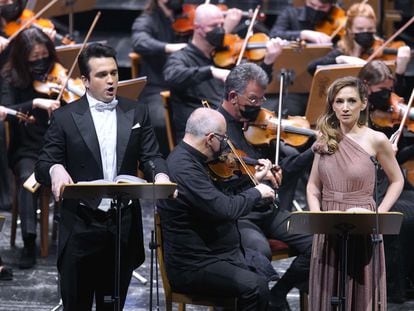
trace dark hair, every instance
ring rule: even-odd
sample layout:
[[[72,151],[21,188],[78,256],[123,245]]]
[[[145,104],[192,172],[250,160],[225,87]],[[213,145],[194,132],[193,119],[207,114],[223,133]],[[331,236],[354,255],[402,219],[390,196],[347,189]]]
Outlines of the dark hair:
[[[231,91],[235,91],[239,94],[242,94],[245,90],[250,81],[254,81],[264,89],[265,89],[268,83],[268,77],[265,71],[259,66],[253,63],[246,62],[239,65],[233,68],[227,77],[225,83],[225,95],[226,99]]]
[[[48,36],[43,31],[36,28],[28,28],[30,29],[23,30],[11,43],[9,58],[2,71],[2,75],[12,86],[20,88],[25,88],[32,84],[33,80],[29,64],[29,56],[31,52],[36,44],[44,44],[48,51],[51,64],[57,63],[57,56],[54,44]]]
[[[382,82],[388,79],[393,79],[393,75],[391,70],[383,61],[377,60],[373,60],[362,67],[359,73],[358,77],[368,86],[374,85]]]
[[[79,56],[78,61],[79,71],[80,69],[80,74],[89,79],[90,68],[88,63],[91,58],[97,58],[106,57],[113,58],[117,64],[116,55],[116,51],[112,47],[98,43],[92,43],[85,48]]]

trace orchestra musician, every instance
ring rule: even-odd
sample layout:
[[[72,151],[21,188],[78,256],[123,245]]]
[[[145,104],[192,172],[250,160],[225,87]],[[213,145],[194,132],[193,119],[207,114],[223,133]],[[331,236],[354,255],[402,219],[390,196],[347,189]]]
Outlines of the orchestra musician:
[[[370,54],[373,46],[379,44],[383,41],[375,35],[376,31],[377,19],[372,6],[366,3],[355,3],[347,10],[346,14],[347,18],[345,27],[346,31],[346,35],[337,43],[337,47],[327,55],[313,61],[308,66],[308,72],[313,75],[317,68],[316,66],[334,64],[366,64],[366,59]],[[403,45],[396,49],[396,73],[402,75],[405,73],[409,62],[411,52],[408,46]]]
[[[211,107],[215,109],[219,106],[223,95],[223,84],[229,72],[229,70],[216,67],[212,59],[212,53],[221,47],[223,43],[224,34],[229,31],[237,25],[237,23],[227,24],[222,12],[217,6],[210,4],[203,4],[198,6],[195,13],[193,38],[187,47],[170,55],[163,70],[165,80],[170,87],[171,93],[171,106],[173,117],[173,124],[175,131],[175,137],[177,142],[181,140],[184,134],[184,126],[187,119],[193,110],[201,106],[201,99],[207,100]],[[266,54],[262,65],[270,75],[272,70],[272,65],[277,56],[281,54],[281,48],[280,39],[271,39],[266,44]]]
[[[168,89],[168,85],[163,78],[162,71],[168,55],[183,48],[187,45],[188,35],[178,35],[173,29],[172,24],[174,20],[182,11],[182,0],[149,0],[145,9],[140,16],[136,18],[132,26],[132,46],[134,51],[140,54],[141,57],[140,61],[139,74],[147,77],[147,83],[139,98],[140,103],[148,106],[152,125],[153,125],[160,146],[160,150],[165,156],[169,152],[168,147],[167,136],[165,130],[164,107],[160,92]]]
[[[309,235],[289,234],[287,229],[293,197],[295,193],[297,181],[311,165],[313,157],[313,151],[309,148],[301,154],[297,152],[291,155],[288,147],[281,142],[283,158],[280,165],[283,172],[283,179],[278,191],[279,202],[277,210],[272,204],[255,204],[250,213],[242,216],[239,221],[239,226],[243,247],[258,251],[271,260],[271,252],[267,238],[282,240],[299,254],[284,275],[271,290],[270,310],[289,310],[286,300],[287,293],[295,286],[306,291],[308,278],[312,237]],[[268,81],[268,77],[262,68],[255,64],[246,62],[233,68],[227,78],[225,84],[225,95],[222,104],[218,109],[225,118],[227,125],[227,133],[236,148],[246,153],[249,158],[256,159],[262,158],[274,159],[274,144],[263,146],[254,146],[247,141],[243,132],[247,122],[254,122],[264,100],[264,94]],[[229,193],[237,193],[249,186],[251,182],[242,177],[218,183],[218,187]]]
[[[31,28],[23,31],[11,42],[9,58],[2,71],[2,104],[8,107],[25,113],[34,116],[36,122],[32,123],[19,122],[16,118],[10,118],[10,143],[8,151],[8,157],[9,165],[17,179],[17,199],[19,210],[19,216],[21,220],[21,229],[24,246],[19,261],[19,267],[23,269],[33,267],[36,262],[36,215],[38,194],[33,194],[23,187],[24,181],[32,174],[43,140],[43,136],[47,129],[50,113],[60,106],[59,102],[35,91],[33,84],[35,80],[42,80],[52,68],[57,60],[54,44],[46,34],[39,29]]]
[[[404,217],[399,235],[388,235],[384,236],[384,246],[386,263],[387,283],[387,297],[389,302],[398,303],[404,302],[407,298],[407,290],[410,289],[410,284],[414,284],[414,254],[411,244],[411,239],[414,233],[414,210],[411,203],[414,202],[414,189],[412,185],[405,180],[404,187],[401,194],[391,209],[391,211],[401,212]],[[378,109],[382,111],[391,113],[391,109],[396,109],[400,103],[391,103],[391,94],[394,90],[398,95],[402,88],[399,82],[401,79],[395,78],[390,69],[383,61],[377,60],[373,60],[365,65],[360,71],[359,77],[366,85],[368,89],[368,101],[371,113]],[[406,160],[414,158],[413,138],[409,134],[406,138],[404,134],[398,145],[398,150],[396,156],[398,163],[403,164]],[[380,168],[378,175],[379,203],[383,198],[388,185],[388,181],[384,171]],[[375,126],[375,129],[383,132],[389,137],[395,129],[395,127],[384,128],[376,126],[372,120],[371,125]]]
[[[367,92],[365,85],[357,77],[344,77],[334,81],[328,89],[326,112],[322,115],[318,124],[320,135],[313,147],[316,152],[307,188],[307,198],[310,210],[316,212],[327,211],[360,212],[374,212],[378,207],[378,212],[386,212],[390,210],[399,196],[403,187],[403,177],[394,155],[392,145],[384,134],[373,130],[366,126]],[[373,269],[373,245],[371,235],[350,235],[347,244],[347,256],[352,259],[345,276],[346,308],[353,310],[387,310],[386,299],[385,261],[382,243],[377,245],[378,249],[376,260],[379,265],[374,275],[378,280],[378,286],[372,285]],[[338,293],[339,266],[337,249],[339,241],[336,235],[319,234],[314,236],[310,270],[309,291],[310,310],[332,310],[331,297]],[[374,191],[376,168],[374,158],[381,165],[390,182],[384,198],[377,208],[374,199]],[[380,306],[374,301],[373,297],[380,298]]]
[[[321,31],[316,30],[317,25],[327,20],[331,19],[330,12],[335,6],[336,0],[305,0],[305,5],[298,7],[289,6],[284,9],[277,18],[277,19],[270,31],[270,37],[279,37],[290,41],[301,40],[312,43],[330,43],[331,39],[330,35]]]
[[[169,182],[164,161],[158,150],[158,145],[151,125],[146,107],[128,99],[117,96],[118,76],[118,68],[114,49],[108,46],[93,42],[85,48],[78,59],[78,64],[83,82],[87,90],[86,94],[78,100],[57,110],[53,113],[50,126],[45,136],[44,144],[36,164],[35,173],[36,178],[41,184],[51,186],[56,201],[60,199],[62,186],[73,182],[103,179],[111,181],[119,174],[137,175],[138,165],[149,181],[155,177],[154,182]],[[105,302],[104,296],[112,296],[114,292],[114,273],[116,226],[115,212],[110,207],[110,199],[87,199],[83,200],[63,200],[62,204],[59,231],[59,242],[57,266],[60,274],[60,286],[64,310],[91,310],[94,296],[97,310],[113,310],[114,306],[112,302]],[[141,211],[138,199],[122,203],[122,216],[120,282],[120,305],[124,305],[133,270],[144,262],[144,253]]]
[[[248,262],[245,256],[247,252],[243,251],[237,221],[242,216],[248,214],[256,203],[265,198],[274,199],[276,191],[259,181],[266,176],[272,165],[268,160],[259,160],[259,165],[262,169],[255,174],[260,184],[251,187],[235,195],[228,195],[217,189],[210,178],[207,163],[218,158],[226,146],[226,123],[220,112],[207,108],[198,108],[193,111],[187,121],[184,138],[170,154],[167,160],[168,170],[172,181],[177,183],[178,197],[173,200],[160,200],[157,205],[161,221],[166,269],[172,288],[175,292],[212,296],[237,298],[237,310],[266,310],[269,298],[268,275],[262,272],[269,263],[266,259],[258,261],[255,266]]]

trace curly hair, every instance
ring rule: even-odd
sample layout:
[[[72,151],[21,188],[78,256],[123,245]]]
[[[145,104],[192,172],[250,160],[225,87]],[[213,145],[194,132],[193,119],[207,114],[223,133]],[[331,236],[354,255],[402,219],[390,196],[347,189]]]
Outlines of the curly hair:
[[[361,80],[355,77],[348,76],[336,80],[329,86],[326,103],[326,110],[324,114],[319,117],[317,124],[317,129],[319,130],[320,134],[313,148],[315,152],[333,154],[338,148],[339,142],[342,140],[343,134],[341,130],[339,121],[333,109],[333,105],[337,95],[340,90],[346,87],[351,87],[356,89],[359,95],[361,101],[365,101],[367,98],[367,88]],[[367,120],[367,112],[366,114],[367,107],[361,113],[358,120],[358,126],[362,126],[366,124]]]

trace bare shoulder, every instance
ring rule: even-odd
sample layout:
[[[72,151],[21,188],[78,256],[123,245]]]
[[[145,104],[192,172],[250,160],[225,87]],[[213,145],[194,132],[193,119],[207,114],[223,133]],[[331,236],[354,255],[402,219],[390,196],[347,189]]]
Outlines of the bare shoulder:
[[[370,128],[367,128],[366,130],[366,134],[373,147],[376,151],[381,150],[387,146],[389,145],[390,147],[390,143],[389,140],[385,134],[379,131],[374,130]]]

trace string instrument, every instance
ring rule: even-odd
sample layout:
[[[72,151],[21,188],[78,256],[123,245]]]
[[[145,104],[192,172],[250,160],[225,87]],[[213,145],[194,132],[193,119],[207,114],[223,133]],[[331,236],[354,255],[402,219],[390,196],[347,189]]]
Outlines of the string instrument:
[[[342,37],[345,33],[344,26],[347,20],[346,13],[343,9],[337,6],[333,6],[328,15],[324,20],[316,24],[315,31],[321,32],[326,34],[332,37],[333,34],[338,35]]]
[[[244,39],[240,38],[237,34],[225,34],[223,42],[223,48],[218,51],[214,52],[213,59],[214,63],[219,67],[224,68],[228,68],[234,66],[237,62],[244,43]],[[254,62],[258,62],[262,60],[265,56],[266,52],[266,43],[271,39],[264,33],[255,33],[248,38],[245,51],[243,57],[249,60]],[[299,48],[304,46],[302,42],[294,41],[286,41],[285,47]]]
[[[41,29],[47,28],[48,29],[55,29],[54,25],[49,19],[41,18],[34,18],[35,15],[34,12],[28,9],[24,9],[22,13],[19,18],[15,21],[10,21],[3,27],[3,31],[7,37],[11,37],[21,29],[22,27],[25,28],[23,25],[30,24],[30,26],[35,27]],[[74,44],[76,43],[67,36],[64,36],[60,34],[56,33],[55,39],[65,45]],[[29,20],[33,19],[33,21]]]
[[[194,28],[194,24],[195,12],[197,5],[185,3],[182,7],[182,13],[177,16],[172,24],[172,27],[175,32],[180,35],[187,35],[192,32]],[[225,4],[216,4],[221,9],[224,16],[228,15],[227,14],[228,8]],[[248,11],[242,11],[242,17],[252,17],[252,10]],[[260,12],[259,16],[259,20],[263,21],[265,18],[265,14]]]
[[[251,122],[248,122],[247,126],[244,131],[244,136],[249,143],[253,145],[268,145],[273,140],[277,139],[277,128],[278,118],[274,115],[276,114],[262,107],[255,121]],[[315,132],[310,129],[310,124],[304,117],[298,116],[290,116],[286,119],[282,119],[281,124],[280,139],[284,141],[287,144],[297,147],[301,146],[308,142],[309,138],[315,136]]]
[[[373,52],[367,59],[367,62],[369,62],[376,58],[379,55],[381,55],[382,51],[392,43],[395,38],[414,22],[414,16],[401,27],[391,36],[376,49]]]
[[[394,93],[391,93],[388,111],[385,111],[378,109],[371,111],[370,116],[371,121],[375,126],[383,128],[391,128],[395,126],[400,124],[403,118],[407,111],[407,106],[404,102],[403,98]],[[407,115],[407,119],[405,125],[409,131],[414,132],[414,108],[410,107]]]
[[[235,175],[239,176],[242,175],[246,175],[248,170],[250,174],[254,175],[255,171],[255,167],[254,166],[258,164],[258,160],[247,157],[247,155],[244,151],[236,149],[235,152],[230,152],[223,154],[215,161],[209,163],[208,165],[211,175],[214,180],[226,180],[230,178]],[[245,166],[242,165],[239,159],[241,159],[245,162]]]
[[[67,78],[67,71],[60,63],[55,63],[53,68],[44,81],[40,81],[36,80],[33,83],[34,89],[39,93],[46,94],[52,98],[56,97],[60,92],[63,87],[63,83]],[[70,78],[63,92],[62,99],[67,103],[73,102],[83,96],[85,92],[84,86],[80,78],[74,79]]]
[[[35,117],[33,116],[29,116],[29,115],[13,109],[6,107],[4,107],[7,114],[10,115],[14,116],[21,121],[22,121],[26,123],[35,123],[36,121]]]
[[[391,60],[391,61],[396,59],[397,55],[398,48],[406,45],[405,42],[401,41],[393,41],[388,44],[387,47],[382,48],[383,44],[384,44],[384,40],[380,39],[375,39],[375,40],[372,47],[367,51],[360,56],[360,58],[367,60],[372,56],[370,55],[375,55],[374,59],[377,59],[385,61]],[[379,51],[378,53],[375,51]]]

